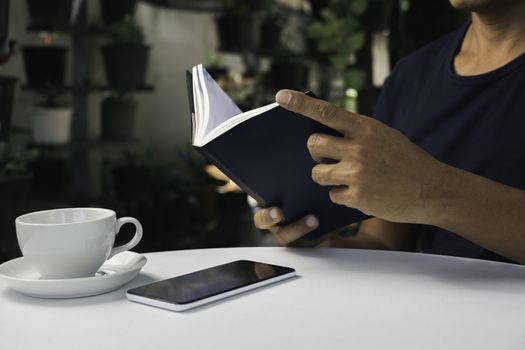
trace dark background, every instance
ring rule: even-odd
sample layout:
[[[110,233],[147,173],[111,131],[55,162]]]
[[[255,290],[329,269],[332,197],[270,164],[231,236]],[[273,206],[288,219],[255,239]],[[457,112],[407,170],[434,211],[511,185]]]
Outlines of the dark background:
[[[180,13],[213,17],[212,29],[217,45],[202,61],[215,78],[242,109],[250,109],[270,102],[279,88],[312,89],[319,96],[364,114],[371,114],[381,86],[374,83],[374,35],[382,36],[387,43],[379,54],[387,58],[387,68],[392,68],[397,61],[427,43],[455,29],[468,19],[467,14],[456,11],[445,1],[402,0],[248,1],[239,0],[207,1],[154,0],[145,1],[117,0],[84,1],[76,13],[71,0],[30,0],[17,2],[0,0],[0,206],[0,262],[19,255],[14,227],[15,216],[29,211],[72,206],[91,206],[112,208],[121,216],[135,216],[143,223],[145,234],[136,251],[152,251],[212,247],[274,244],[266,235],[254,229],[251,222],[252,210],[243,193],[219,193],[217,188],[224,184],[205,173],[205,160],[184,140],[168,152],[159,150],[143,140],[146,131],[137,125],[137,119],[148,100],[165,98],[163,87],[150,78],[152,52],[158,55],[163,49],[148,41],[152,36],[136,11],[154,7],[157,15]],[[47,140],[37,135],[48,126],[55,131],[60,129],[53,120],[40,117],[45,113],[69,120],[66,140]],[[27,105],[28,95],[40,114],[24,124],[20,116]],[[191,67],[167,66],[155,67],[156,77]],[[202,39],[182,31],[176,34],[189,42]],[[90,120],[98,119],[98,132],[95,137],[90,131]],[[126,241],[132,233],[125,226],[118,240]],[[149,139],[162,139],[166,135],[150,133]],[[150,103],[146,114],[153,116],[157,113]],[[88,59],[95,51],[99,58],[92,61]],[[69,110],[59,117],[60,108]]]

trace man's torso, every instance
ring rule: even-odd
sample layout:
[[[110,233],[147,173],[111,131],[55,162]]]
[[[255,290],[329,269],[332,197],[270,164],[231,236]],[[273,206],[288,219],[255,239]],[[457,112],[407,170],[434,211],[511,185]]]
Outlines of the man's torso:
[[[427,46],[400,62],[386,83],[376,109],[375,117],[397,129],[440,161],[514,187],[525,189],[525,54],[494,71],[482,75],[467,77],[458,76],[452,69],[452,62],[467,26]],[[430,253],[503,260],[494,254],[450,232],[434,227],[423,227],[422,250]]]

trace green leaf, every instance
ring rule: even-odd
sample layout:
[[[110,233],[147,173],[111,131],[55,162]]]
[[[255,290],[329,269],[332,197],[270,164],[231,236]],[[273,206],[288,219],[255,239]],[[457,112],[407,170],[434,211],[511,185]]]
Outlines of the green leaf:
[[[348,57],[343,56],[339,55],[334,55],[330,57],[330,61],[337,71],[344,71],[347,67],[349,62]]]
[[[121,21],[117,23],[112,25],[108,30],[108,35],[113,43],[118,44],[142,44],[144,41],[144,33],[142,27],[130,17],[126,17]]]
[[[348,38],[348,43],[351,49],[351,50],[356,51],[362,48],[364,45],[366,37],[364,31],[359,31],[351,34]]]
[[[324,30],[322,23],[318,21],[316,21],[312,23],[306,28],[306,35],[312,39],[317,39],[321,37],[323,33],[323,28]]]
[[[368,0],[354,0],[350,1],[350,6],[351,10],[354,14],[359,15],[363,14],[366,10],[368,5]]]

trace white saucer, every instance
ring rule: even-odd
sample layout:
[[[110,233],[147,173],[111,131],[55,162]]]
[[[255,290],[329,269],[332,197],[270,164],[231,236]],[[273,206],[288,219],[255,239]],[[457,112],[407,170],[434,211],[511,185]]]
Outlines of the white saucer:
[[[17,258],[0,265],[0,278],[7,282],[8,286],[26,295],[42,298],[68,298],[90,296],[104,293],[115,290],[136,277],[147,260],[143,255],[129,251],[125,251],[116,255],[104,263],[95,276],[83,278],[63,279],[43,279],[27,262],[23,257]]]

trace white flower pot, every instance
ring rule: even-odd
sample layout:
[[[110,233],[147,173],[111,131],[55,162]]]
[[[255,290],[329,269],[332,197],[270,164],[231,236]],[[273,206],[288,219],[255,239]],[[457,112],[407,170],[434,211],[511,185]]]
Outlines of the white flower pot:
[[[33,138],[35,143],[44,144],[51,144],[56,145],[69,143],[70,138],[72,114],[72,109],[68,107],[39,107],[35,109],[33,116]]]

